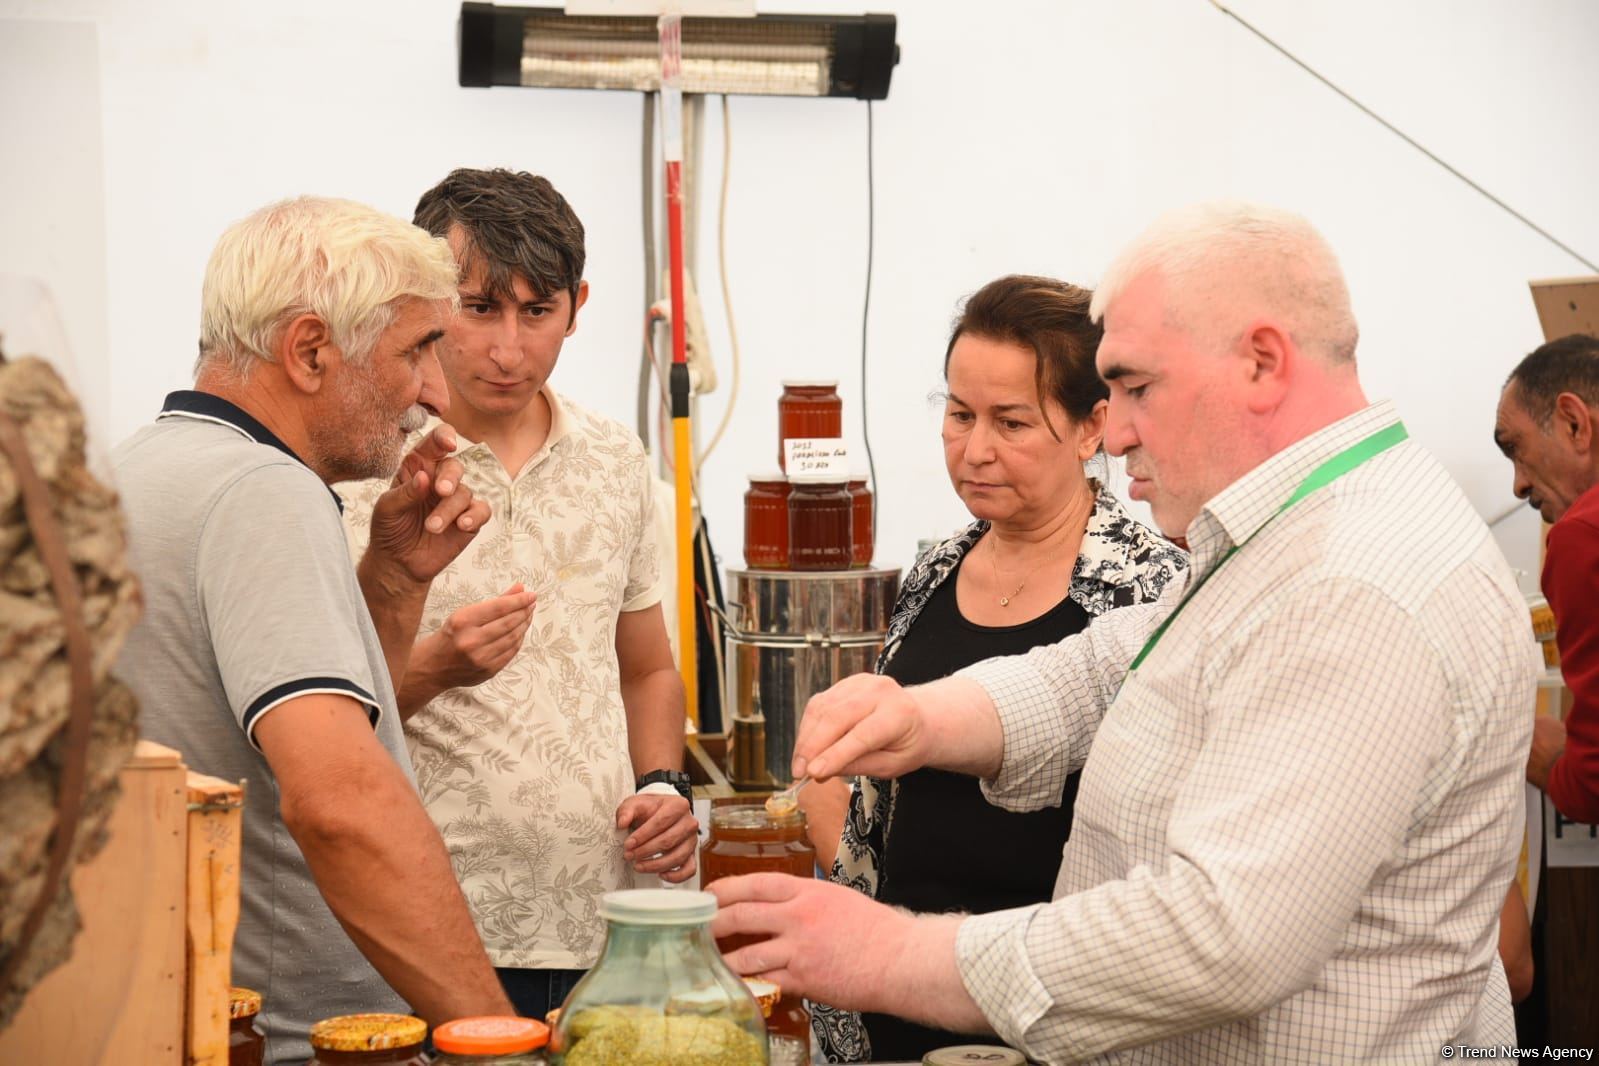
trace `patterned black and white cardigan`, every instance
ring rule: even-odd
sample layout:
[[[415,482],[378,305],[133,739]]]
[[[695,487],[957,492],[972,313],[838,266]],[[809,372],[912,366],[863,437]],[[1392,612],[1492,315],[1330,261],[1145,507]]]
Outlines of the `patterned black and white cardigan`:
[[[1097,492],[1067,593],[1092,618],[1112,609],[1155,601],[1170,580],[1188,568],[1187,553],[1129,516],[1113,494],[1096,483]],[[862,777],[853,784],[846,820],[830,879],[876,897],[881,860],[897,796],[896,781]],[[878,673],[892,660],[926,603],[988,530],[989,522],[980,520],[922,554],[910,570],[894,607],[882,653],[875,666]],[[861,1062],[871,1059],[870,1043],[858,1013],[812,1003],[814,1033],[828,1062]]]

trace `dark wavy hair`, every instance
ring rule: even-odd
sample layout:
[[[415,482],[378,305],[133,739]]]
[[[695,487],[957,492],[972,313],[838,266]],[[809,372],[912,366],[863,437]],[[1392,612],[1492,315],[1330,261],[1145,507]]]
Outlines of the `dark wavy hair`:
[[[566,289],[573,297],[574,307],[585,264],[584,227],[564,197],[544,177],[506,169],[457,169],[420,197],[412,222],[435,236],[447,237],[452,227],[460,226],[466,243],[459,264],[463,275],[481,262],[485,266],[490,296],[506,300],[514,300],[512,278],[520,275],[541,297]]]
[[[1098,402],[1109,398],[1108,388],[1097,372],[1095,357],[1104,330],[1088,317],[1092,292],[1052,278],[1024,275],[1007,275],[985,285],[965,301],[953,325],[944,361],[945,377],[955,342],[965,333],[1032,349],[1036,357],[1035,386],[1045,425],[1058,441],[1061,437],[1049,420],[1045,400],[1052,397],[1075,423],[1089,418]]]
[[[1506,385],[1516,384],[1515,398],[1533,421],[1545,430],[1549,427],[1557,397],[1564,392],[1574,393],[1589,407],[1599,407],[1599,337],[1585,334],[1571,334],[1540,346],[1521,361],[1507,379]]]

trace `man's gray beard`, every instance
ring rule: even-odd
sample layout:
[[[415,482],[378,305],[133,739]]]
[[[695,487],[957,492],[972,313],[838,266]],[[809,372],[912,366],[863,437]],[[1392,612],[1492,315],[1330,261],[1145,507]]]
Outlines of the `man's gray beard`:
[[[402,417],[400,424],[401,429],[407,434],[413,433],[423,428],[429,416],[428,410],[422,404],[415,404],[408,409]]]
[[[368,447],[351,456],[347,451],[349,445],[347,427],[330,425],[313,427],[312,434],[313,444],[320,455],[338,455],[344,451],[334,476],[336,482],[355,481],[375,478],[387,481],[396,476],[406,453],[407,435],[425,424],[427,413],[426,409],[418,405],[407,411],[397,425],[406,432],[391,443]]]
[[[391,479],[397,475],[405,455],[409,436],[423,428],[427,421],[430,413],[427,408],[420,404],[415,404],[406,411],[399,421],[399,427],[404,434],[399,445],[381,458],[374,456],[361,477]]]

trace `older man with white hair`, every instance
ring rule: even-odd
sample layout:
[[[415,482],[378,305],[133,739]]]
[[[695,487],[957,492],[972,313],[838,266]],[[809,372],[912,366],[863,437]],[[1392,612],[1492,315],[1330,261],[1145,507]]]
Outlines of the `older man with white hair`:
[[[402,221],[349,201],[303,198],[265,207],[227,230],[213,251],[203,285],[201,349],[194,390],[170,394],[158,419],[116,449],[114,466],[148,610],[126,645],[117,671],[139,695],[144,735],[178,748],[195,769],[249,784],[244,820],[241,917],[234,952],[234,982],[262,992],[268,1063],[304,1062],[308,1030],[319,1017],[411,1008],[433,1024],[460,1016],[511,1012],[472,924],[438,832],[420,805],[394,699],[431,579],[475,537],[490,513],[462,482],[451,429],[441,425],[401,461],[406,434],[448,403],[435,350],[457,287],[455,262],[447,244]],[[369,551],[352,567],[332,482],[378,476],[395,480],[373,509]]]
[[[942,682],[904,689],[885,677],[854,677],[811,701],[796,748],[795,774],[893,776],[924,765],[977,774],[992,802],[1022,810],[1053,802],[1067,773],[1084,771],[1053,903],[989,915],[921,917],[894,912],[840,887],[763,874],[719,882],[716,933],[769,935],[730,960],[816,999],[999,1036],[1041,1062],[1300,1063],[1433,1060],[1445,1046],[1514,1043],[1509,993],[1496,952],[1496,921],[1521,841],[1520,773],[1529,743],[1537,663],[1524,606],[1492,537],[1448,475],[1406,432],[1390,404],[1367,402],[1355,369],[1356,327],[1339,267],[1328,245],[1302,218],[1253,206],[1218,204],[1165,217],[1118,259],[1093,301],[1107,328],[1097,361],[1112,390],[1106,440],[1167,535],[1186,537],[1194,558],[1188,582],[1152,606],[1113,611],[1062,644],[980,664]]]

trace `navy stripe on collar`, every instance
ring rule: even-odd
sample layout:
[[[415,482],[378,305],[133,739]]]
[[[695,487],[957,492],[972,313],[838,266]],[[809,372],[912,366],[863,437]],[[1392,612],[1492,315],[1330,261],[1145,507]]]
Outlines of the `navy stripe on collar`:
[[[192,390],[180,390],[169,393],[164,402],[161,415],[189,415],[204,419],[223,422],[237,429],[256,442],[275,448],[310,470],[309,465],[274,433],[258,420],[232,402],[213,394]],[[343,510],[343,501],[330,486],[326,486],[341,514]]]

